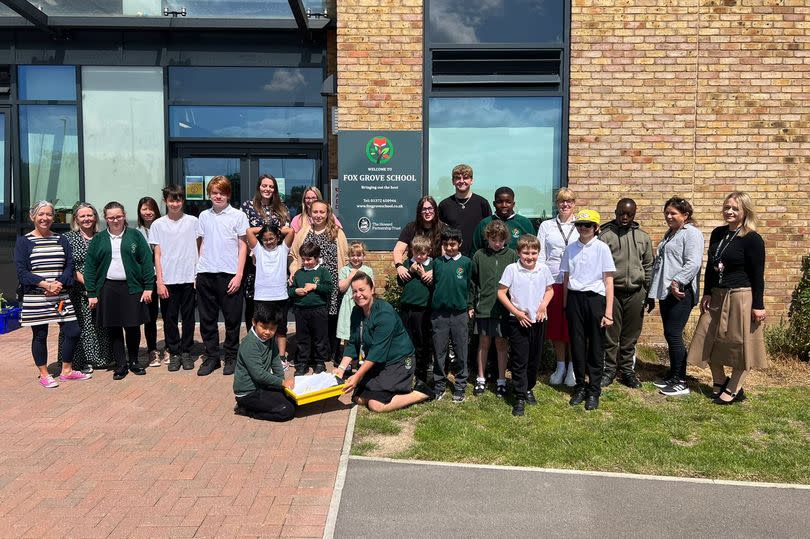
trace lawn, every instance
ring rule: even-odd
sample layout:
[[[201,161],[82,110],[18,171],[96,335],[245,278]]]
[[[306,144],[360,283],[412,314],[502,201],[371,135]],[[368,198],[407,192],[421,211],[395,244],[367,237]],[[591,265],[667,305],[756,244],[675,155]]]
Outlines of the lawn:
[[[707,398],[706,374],[696,370],[692,395],[679,398],[663,398],[649,381],[639,390],[631,390],[615,383],[603,392],[599,410],[589,412],[568,406],[568,392],[540,382],[535,390],[539,405],[528,407],[525,418],[512,417],[509,397],[506,403],[489,392],[479,398],[469,394],[464,404],[453,404],[449,398],[386,415],[371,414],[364,410],[358,410],[352,454],[427,460],[608,471],[728,479],[800,483],[810,483],[810,390],[807,383],[807,363],[780,364],[751,377],[746,391],[750,396],[745,402],[732,406],[715,406]],[[650,380],[661,367],[641,363],[642,380]]]

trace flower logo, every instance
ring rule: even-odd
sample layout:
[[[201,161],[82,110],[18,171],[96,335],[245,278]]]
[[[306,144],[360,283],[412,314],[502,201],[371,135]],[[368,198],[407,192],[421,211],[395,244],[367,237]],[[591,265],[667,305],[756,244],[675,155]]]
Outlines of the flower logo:
[[[394,148],[390,140],[384,136],[376,136],[369,140],[366,146],[366,156],[372,164],[384,164],[389,162],[392,158],[394,154]]]

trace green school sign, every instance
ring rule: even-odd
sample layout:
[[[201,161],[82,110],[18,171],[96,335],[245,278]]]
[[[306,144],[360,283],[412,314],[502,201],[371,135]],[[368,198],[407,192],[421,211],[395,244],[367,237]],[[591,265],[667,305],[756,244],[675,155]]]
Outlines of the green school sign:
[[[338,135],[338,158],[339,174],[336,192],[338,212],[348,240],[361,240],[372,250],[391,250],[398,238],[402,228],[414,218],[416,205],[422,194],[422,147],[421,132],[405,131],[340,131]]]

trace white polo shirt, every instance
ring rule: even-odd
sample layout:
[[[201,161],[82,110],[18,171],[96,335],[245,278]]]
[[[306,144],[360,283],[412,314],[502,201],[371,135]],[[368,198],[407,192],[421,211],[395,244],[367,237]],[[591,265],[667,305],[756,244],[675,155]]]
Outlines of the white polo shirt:
[[[169,285],[195,282],[198,253],[197,248],[197,235],[198,219],[191,215],[183,214],[179,220],[170,219],[168,215],[161,217],[154,221],[151,227],[148,240],[151,245],[158,245],[160,249],[160,257],[164,284]]]
[[[197,273],[222,273],[237,274],[239,245],[246,233],[249,224],[247,216],[241,211],[228,205],[219,213],[210,208],[202,212],[199,217],[197,227],[197,236],[203,238],[203,243],[197,266]]]
[[[573,291],[594,292],[604,296],[606,292],[604,282],[604,272],[616,272],[614,261],[609,246],[594,236],[587,244],[583,244],[579,239],[568,246],[563,254],[560,265],[561,273],[569,273],[568,289]]]
[[[122,234],[114,235],[108,231],[111,243],[111,261],[106,275],[106,279],[113,280],[126,280],[125,268],[122,261],[121,250],[122,237],[126,231],[126,226],[121,233]]]
[[[256,270],[254,300],[259,301],[276,301],[288,299],[287,278],[288,256],[291,249],[283,242],[271,251],[267,250],[258,242],[252,251],[255,258]]]
[[[547,288],[552,285],[555,281],[547,265],[538,260],[532,270],[525,268],[519,261],[508,265],[505,269],[498,284],[508,287],[510,300],[515,307],[528,315],[532,323],[536,322],[536,315]]]

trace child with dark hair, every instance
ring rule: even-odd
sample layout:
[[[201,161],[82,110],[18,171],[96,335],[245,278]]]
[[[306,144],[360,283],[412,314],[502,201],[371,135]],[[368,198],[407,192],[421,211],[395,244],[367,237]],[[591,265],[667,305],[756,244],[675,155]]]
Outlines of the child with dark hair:
[[[499,188],[495,191],[493,203],[495,210],[494,214],[481,220],[475,230],[473,237],[472,253],[487,246],[487,239],[484,232],[489,223],[496,221],[501,221],[506,225],[508,232],[507,246],[511,249],[516,249],[518,240],[523,234],[536,234],[537,232],[529,219],[515,212],[515,195],[513,190],[509,187],[504,186]]]
[[[472,261],[461,254],[462,234],[458,229],[446,228],[441,235],[444,255],[435,261],[433,273],[434,289],[431,306],[431,320],[435,359],[433,371],[435,398],[441,400],[447,384],[447,373],[451,366],[447,363],[450,338],[455,345],[456,357],[456,368],[453,398],[453,402],[459,403],[464,400],[467,380],[468,321],[474,314],[469,295],[469,290]]]
[[[292,389],[294,385],[294,379],[285,380],[284,370],[274,337],[277,328],[282,324],[286,324],[280,311],[271,306],[257,304],[252,319],[252,328],[239,345],[235,369],[233,387],[236,403],[234,410],[235,414],[271,421],[286,421],[292,419],[295,413],[295,404],[285,395],[284,387]]]
[[[316,244],[307,240],[301,247],[299,253],[302,266],[293,276],[287,293],[293,300],[296,323],[297,353],[295,372],[297,376],[307,374],[310,362],[314,362],[314,374],[325,372],[325,362],[329,354],[328,305],[332,289],[334,285],[330,271],[320,263],[321,248]]]

